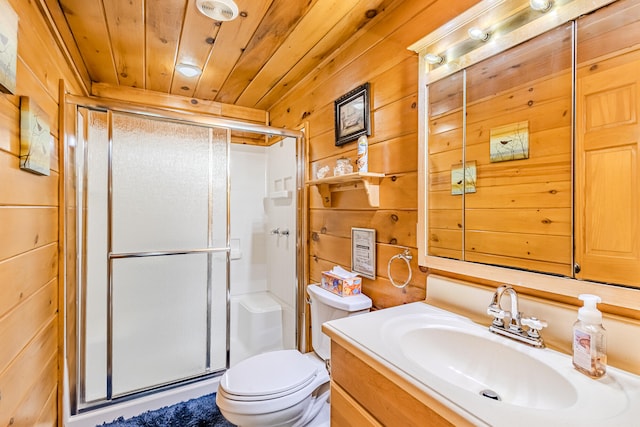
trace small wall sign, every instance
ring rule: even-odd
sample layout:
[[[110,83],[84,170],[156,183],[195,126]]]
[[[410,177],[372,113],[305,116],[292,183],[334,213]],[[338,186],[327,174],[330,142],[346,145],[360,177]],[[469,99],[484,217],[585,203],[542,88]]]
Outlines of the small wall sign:
[[[356,228],[351,228],[352,248],[351,256],[352,260],[351,271],[358,273],[367,278],[375,280],[376,276],[376,229]]]

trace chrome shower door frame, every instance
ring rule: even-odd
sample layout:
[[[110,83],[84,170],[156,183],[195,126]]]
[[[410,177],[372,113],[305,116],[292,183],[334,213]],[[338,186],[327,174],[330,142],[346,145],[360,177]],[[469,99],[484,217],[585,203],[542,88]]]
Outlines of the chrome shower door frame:
[[[143,396],[174,387],[219,375],[229,368],[230,358],[230,210],[229,198],[230,194],[229,153],[231,141],[231,129],[272,136],[295,137],[298,148],[303,147],[303,132],[276,128],[215,117],[155,108],[121,102],[107,101],[95,98],[87,98],[65,95],[65,115],[74,114],[73,120],[66,119],[64,158],[65,169],[70,172],[75,171],[75,163],[71,153],[86,155],[77,152],[75,139],[79,132],[86,132],[86,128],[78,129],[78,116],[80,109],[106,112],[108,119],[108,220],[107,224],[108,268],[107,285],[108,289],[107,328],[107,358],[106,399],[86,403],[84,382],[85,330],[86,275],[85,256],[79,258],[75,269],[67,269],[64,273],[65,283],[77,283],[76,298],[80,305],[72,310],[65,291],[65,359],[75,361],[75,366],[69,366],[69,394],[72,414],[83,412]],[[226,128],[227,141],[226,157],[226,234],[224,247],[212,247],[213,240],[211,179],[209,179],[208,224],[207,247],[188,250],[169,250],[153,252],[114,253],[112,243],[112,220],[111,216],[112,198],[112,149],[113,145],[112,116],[113,112],[135,115],[140,117],[209,128],[209,140],[211,145],[213,129]],[[196,254],[207,253],[207,333],[205,373],[198,375],[116,396],[113,395],[112,373],[113,361],[113,261],[118,259]],[[211,371],[212,271],[212,258],[214,253],[226,252],[226,365],[224,369]],[[76,199],[75,195],[62,197],[66,202],[64,219],[67,232],[64,241],[77,237],[86,238],[86,226],[83,213],[84,209],[69,208],[72,199]],[[301,257],[304,252],[301,247],[302,237],[301,215],[296,215],[298,266],[303,264]],[[304,170],[305,151],[298,149],[298,171]],[[300,196],[304,190],[304,174],[299,173],[297,179],[297,191]],[[66,329],[68,315],[75,316],[74,332]],[[300,294],[302,274],[297,268],[296,293]],[[296,320],[296,345],[300,346],[300,327]],[[86,250],[86,242],[77,241],[74,247]],[[68,183],[63,186],[65,192],[74,191]],[[75,182],[79,178],[74,175],[71,179]],[[71,358],[69,352],[74,350],[75,354]],[[68,340],[76,340],[69,346]],[[299,308],[296,298],[296,313]],[[70,149],[69,144],[73,144],[74,148]],[[86,175],[84,179],[86,191]]]

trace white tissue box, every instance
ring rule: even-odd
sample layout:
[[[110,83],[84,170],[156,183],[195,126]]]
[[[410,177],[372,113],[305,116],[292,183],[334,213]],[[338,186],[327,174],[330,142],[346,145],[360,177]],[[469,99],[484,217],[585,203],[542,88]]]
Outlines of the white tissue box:
[[[361,294],[362,278],[357,276],[350,278],[343,278],[329,271],[322,272],[321,287],[340,296],[348,296]]]

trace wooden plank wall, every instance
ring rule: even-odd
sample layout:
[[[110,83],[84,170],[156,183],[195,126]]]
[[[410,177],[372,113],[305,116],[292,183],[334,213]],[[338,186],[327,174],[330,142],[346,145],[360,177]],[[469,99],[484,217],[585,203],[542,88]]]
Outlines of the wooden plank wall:
[[[468,68],[466,94],[466,129],[462,129],[461,71],[430,86],[429,151],[429,248],[429,254],[572,276],[571,114],[572,88],[571,61],[571,26],[565,25]],[[490,162],[490,129],[519,122],[528,122],[528,159]],[[451,195],[451,166],[462,163],[463,149],[461,143],[462,133],[466,134],[465,161],[476,163],[477,175],[475,192],[465,194],[464,215],[462,219],[462,195]],[[462,256],[463,234],[465,252]]]
[[[426,272],[417,267],[416,230],[417,217],[418,121],[418,57],[406,48],[477,2],[473,0],[452,2],[443,0],[421,1],[397,1],[378,12],[378,16],[362,29],[270,110],[271,126],[294,128],[306,121],[309,146],[308,170],[312,178],[320,167],[329,165],[332,171],[338,158],[346,157],[354,161],[356,154],[355,142],[336,148],[334,137],[334,100],[365,82],[371,83],[371,106],[372,134],[369,138],[369,171],[386,173],[380,184],[380,207],[374,208],[367,205],[364,191],[358,190],[333,193],[332,207],[324,207],[316,187],[308,187],[310,204],[308,245],[310,282],[319,282],[322,272],[336,265],[351,267],[351,227],[375,228],[377,232],[377,280],[363,280],[363,291],[373,299],[374,308],[382,308],[424,299]],[[389,281],[387,269],[389,259],[404,249],[409,248],[415,256],[411,264],[413,277],[406,289],[396,289]],[[396,282],[404,282],[408,276],[408,270],[402,261],[394,261],[391,272]]]
[[[121,101],[151,107],[182,110],[191,113],[221,117],[227,119],[264,125],[268,123],[268,115],[265,110],[222,103],[219,102],[157,92],[137,88],[122,86],[115,86],[103,83],[93,83],[91,89],[92,95],[106,100]],[[231,134],[231,142],[240,144],[257,145],[267,145],[271,142],[264,135],[248,132],[233,130]]]
[[[0,425],[24,426],[43,425],[56,426],[58,413],[59,337],[62,321],[58,314],[59,285],[58,278],[58,188],[60,173],[58,129],[59,84],[62,78],[74,93],[81,94],[82,90],[62,55],[35,1],[8,0],[19,16],[17,76],[16,95],[0,94]],[[51,176],[38,176],[19,169],[19,95],[29,96],[48,114],[52,140]]]
[[[572,172],[571,112],[572,108],[572,49],[570,25],[565,25],[469,68],[467,75],[467,98],[466,161],[475,160],[477,165],[477,181],[476,192],[465,195],[465,259],[472,261],[510,266],[571,276],[572,272],[572,194],[571,190]],[[527,159],[491,163],[489,146],[490,128],[528,121],[529,150]]]
[[[429,135],[428,150],[428,220],[429,224],[428,247],[430,255],[459,259],[463,259],[463,196],[451,194],[451,165],[461,165],[463,157],[464,77],[462,70],[428,86]]]

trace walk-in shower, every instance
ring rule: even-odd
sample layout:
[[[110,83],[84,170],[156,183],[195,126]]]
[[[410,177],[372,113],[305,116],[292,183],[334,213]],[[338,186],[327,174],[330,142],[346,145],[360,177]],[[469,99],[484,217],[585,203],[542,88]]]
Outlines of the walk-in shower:
[[[91,100],[78,99],[67,103],[67,136],[65,146],[65,178],[66,326],[66,353],[71,414],[213,377],[222,373],[230,365],[230,261],[232,257],[230,226],[230,173],[231,131],[237,130],[294,137],[294,145],[300,148],[301,133],[214,118],[136,108],[123,104],[101,108]],[[295,294],[292,310],[297,312],[297,281],[294,277],[290,290]],[[299,234],[295,225],[289,243],[299,248]],[[294,177],[294,193],[301,188],[298,177]]]

